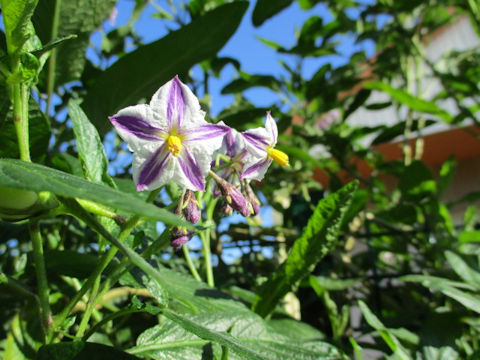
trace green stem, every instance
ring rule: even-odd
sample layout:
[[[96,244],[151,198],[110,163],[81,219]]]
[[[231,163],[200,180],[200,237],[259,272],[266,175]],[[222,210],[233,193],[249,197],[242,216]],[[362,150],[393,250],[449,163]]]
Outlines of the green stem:
[[[47,81],[47,103],[46,112],[48,116],[50,114],[50,110],[53,92],[54,87],[55,83],[56,55],[56,48],[53,48],[50,54],[48,66]],[[51,35],[51,41],[58,37],[58,29],[60,12],[61,4],[61,0],[56,0],[55,5],[52,24]]]
[[[87,280],[62,311],[61,313],[56,316],[53,327],[55,329],[62,325],[65,320],[82,297],[89,289],[93,287],[103,271],[114,257],[119,249],[116,247],[111,247],[106,254],[103,255],[99,263]],[[123,242],[130,234],[137,225],[139,221],[139,215],[134,215],[125,223],[118,237],[118,242]],[[151,192],[146,202],[153,202],[161,189],[156,190]],[[90,304],[94,309],[95,300]],[[105,236],[105,234],[99,234]]]
[[[188,247],[184,244],[182,246],[182,250],[184,254],[188,266],[194,278],[198,281],[202,282],[202,280],[193,263],[191,259]]]
[[[37,278],[38,295],[40,302],[42,323],[45,333],[45,338],[48,338],[52,325],[53,320],[49,302],[49,290],[44,259],[42,239],[41,237],[39,225],[37,221],[32,220],[29,224],[29,230],[33,246],[33,253]]]
[[[209,286],[214,287],[214,282],[213,269],[211,263],[210,237],[210,229],[206,229],[200,233],[200,235],[202,242],[202,249],[205,263],[207,283]],[[207,207],[206,212],[206,223],[210,223],[213,219],[213,213],[217,200],[212,197],[210,192],[208,192],[206,198]]]
[[[86,328],[88,325],[91,316],[95,308],[95,305],[94,305],[100,284],[100,276],[99,276],[95,278],[95,281],[90,292],[90,296],[88,302],[87,301],[85,312],[83,316],[76,334],[77,339],[78,338],[82,337],[85,332]]]
[[[28,88],[23,84],[12,84],[13,108],[13,118],[18,141],[19,152],[20,154],[20,159],[24,161],[31,162],[30,156],[29,143],[28,116]]]

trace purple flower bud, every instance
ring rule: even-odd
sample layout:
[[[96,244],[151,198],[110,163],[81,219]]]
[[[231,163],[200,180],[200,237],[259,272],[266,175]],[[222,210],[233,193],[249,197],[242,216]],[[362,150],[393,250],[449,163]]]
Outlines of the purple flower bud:
[[[180,249],[180,247],[191,239],[191,237],[192,233],[180,228],[176,227],[174,227],[172,231],[172,233],[170,243],[172,247],[176,250]]]
[[[186,205],[183,211],[185,216],[186,220],[194,224],[198,222],[201,217],[201,212],[197,202],[195,196],[194,192],[190,190],[187,190],[185,194],[184,202]]]
[[[250,203],[252,207],[252,214],[250,215],[254,216],[257,215],[260,211],[260,201],[253,190],[248,182],[245,182],[245,186],[243,188],[245,197]]]
[[[220,211],[223,215],[228,216],[232,215],[233,211],[232,207],[224,200],[221,205]]]
[[[232,209],[240,212],[244,216],[249,216],[251,212],[251,208],[249,203],[238,189],[218,176],[218,175],[210,171],[210,174],[216,182],[220,190],[226,201],[231,207]]]

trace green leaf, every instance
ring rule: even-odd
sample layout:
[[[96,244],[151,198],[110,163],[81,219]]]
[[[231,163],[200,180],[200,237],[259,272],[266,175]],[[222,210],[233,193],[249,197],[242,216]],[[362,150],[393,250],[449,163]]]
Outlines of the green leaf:
[[[405,360],[410,360],[411,358],[408,353],[406,349],[400,343],[395,335],[388,329],[384,325],[372,311],[368,307],[363,301],[359,300],[358,303],[365,319],[369,325],[373,327],[381,336],[390,348],[400,359]]]
[[[8,48],[8,53],[13,55],[21,51],[22,47],[31,36],[34,35],[34,30],[30,21],[38,1],[39,0],[1,0],[0,2],[2,10],[2,14],[5,30],[6,39]]]
[[[464,306],[480,314],[480,296],[476,295],[457,289],[463,287],[471,290],[475,290],[477,289],[468,284],[454,282],[447,279],[437,278],[429,276],[409,275],[408,276],[400,277],[399,280],[406,281],[421,282],[422,285],[430,289],[441,291],[445,295],[454,299]],[[452,287],[454,286],[459,288]]]
[[[113,347],[101,344],[86,342],[75,341],[73,342],[67,342],[45,345],[40,348],[36,358],[38,360],[64,360],[68,359],[83,360],[139,360],[139,358],[135,356],[119,350]]]
[[[402,173],[398,186],[405,198],[409,200],[419,200],[425,197],[435,194],[436,190],[436,184],[433,179],[431,172],[423,162],[419,161],[414,161],[406,167]]]
[[[458,236],[460,243],[471,243],[480,242],[480,230],[477,230],[473,231],[465,231],[458,234]]]
[[[331,345],[318,341],[318,338],[303,339],[292,338],[276,332],[257,315],[251,312],[242,313],[232,312],[214,312],[197,315],[180,315],[168,310],[163,313],[170,321],[165,321],[141,334],[137,340],[137,346],[129,350],[132,354],[143,354],[156,359],[201,359],[206,350],[218,355],[219,349],[213,345],[212,349],[208,350],[208,342],[212,341],[230,348],[229,359],[235,360],[252,359],[306,359],[341,359],[338,351]]]
[[[320,276],[310,276],[309,281],[311,285],[319,296],[321,294],[322,290],[333,291],[345,290],[350,288],[356,284],[362,281],[362,278],[344,279],[337,279],[328,277]]]
[[[247,108],[242,108],[237,111],[225,111],[218,115],[217,118],[225,122],[229,126],[234,128],[239,131],[248,129],[256,126],[256,125],[260,126],[264,123],[262,120],[265,116],[267,108],[263,108],[245,107]]]
[[[451,183],[454,177],[457,167],[457,163],[454,156],[452,155],[443,163],[440,169],[439,173],[439,177],[437,180],[437,193],[440,197],[445,192]]]
[[[480,291],[480,273],[471,268],[460,256],[450,251],[446,251],[445,254],[447,260],[457,275],[466,282]]]
[[[315,166],[320,168],[324,168],[325,164],[311,156],[308,152],[294,146],[290,146],[286,145],[278,144],[277,148],[285,152],[290,156],[293,158],[297,158],[303,161],[304,162],[308,162]]]
[[[153,265],[162,278],[161,286],[170,294],[170,307],[175,310],[183,312],[192,312],[197,313],[221,311],[242,312],[249,311],[241,302],[235,300],[227,294],[211,288],[207,284],[195,280],[192,276],[180,273],[167,268],[158,264]],[[163,302],[163,295],[159,292],[160,296],[157,300]],[[148,288],[152,287],[152,284],[141,284]],[[151,261],[152,265],[155,262]]]
[[[116,0],[61,0],[60,3],[58,27],[56,37],[61,38],[68,37],[72,35],[76,35],[76,37],[59,45],[55,50],[56,63],[55,70],[55,85],[58,86],[68,82],[80,79],[86,63],[86,51],[88,46],[91,33],[96,30],[109,15],[114,7]],[[41,0],[38,5],[32,20],[38,35],[43,43],[46,44],[52,41],[52,30],[54,21],[55,5],[57,1],[53,0]]]
[[[252,18],[253,25],[257,27],[261,25],[268,19],[290,5],[294,0],[278,0],[274,1],[268,0],[258,0],[253,11]]]
[[[459,302],[463,306],[480,314],[480,296],[475,295],[460,290],[452,287],[447,287],[439,289],[443,294],[452,298]]]
[[[275,329],[276,332],[285,336],[291,339],[307,341],[312,341],[325,339],[327,337],[323,333],[316,328],[304,322],[299,321],[289,318],[281,318],[277,319],[270,319],[265,322],[270,326]]]
[[[91,254],[81,253],[71,250],[49,250],[44,253],[47,272],[56,275],[65,275],[82,279],[88,277],[91,273],[93,268],[95,268],[98,262],[97,256]]]
[[[396,124],[391,126],[389,126],[384,128],[373,141],[372,144],[373,145],[384,143],[394,140],[398,136],[404,135],[406,124],[405,122],[400,122]],[[418,130],[418,126],[419,122],[418,120],[413,120],[411,128],[411,131],[415,131]],[[424,128],[437,123],[436,121],[431,120],[427,120],[425,123]]]
[[[435,289],[446,287],[454,287],[466,289],[471,290],[475,290],[475,288],[468,284],[447,279],[439,277],[427,275],[408,275],[397,278],[401,281],[412,282],[417,282],[422,283],[423,286],[430,288],[437,288]]]
[[[338,233],[345,213],[348,209],[358,185],[357,182],[352,182],[335,193],[330,195],[319,202],[300,238],[296,240],[286,260],[267,282],[263,284],[258,291],[256,299],[252,307],[253,310],[264,317],[273,311],[276,305],[291,288],[297,284],[302,278],[310,273],[318,262],[330,251],[334,248],[338,240]]]
[[[434,360],[455,359],[459,359],[460,357],[458,353],[451,347],[446,346],[440,347],[428,346],[426,346],[422,348],[422,360]]]
[[[390,95],[393,99],[415,111],[432,114],[437,116],[444,121],[448,123],[452,122],[453,118],[448,112],[441,108],[433,102],[429,101],[416,97],[404,90],[394,88],[387,83],[381,82],[367,82],[362,85],[367,89],[382,91]]]
[[[46,191],[65,197],[86,199],[121,210],[148,218],[160,220],[166,224],[185,226],[191,228],[191,224],[185,221],[180,220],[177,216],[165,210],[144,202],[133,195],[122,193],[104,185],[93,183],[73,175],[40,165],[11,159],[0,159],[0,186],[30,190],[37,192]]]
[[[119,59],[116,63],[103,72],[89,91],[82,106],[85,111],[102,136],[110,126],[107,117],[123,107],[134,104],[142,98],[150,98],[160,85],[165,83],[177,74],[186,73],[194,64],[215,56],[236,30],[248,6],[248,2],[239,1],[220,6],[195,20],[178,30],[172,32],[161,39],[147,45],[143,46]]]
[[[90,122],[78,104],[75,100],[69,100],[69,114],[73,125],[73,129],[75,136],[79,159],[82,165],[83,171],[85,178],[91,181],[99,183],[105,183],[111,186],[116,187],[112,179],[108,174],[108,162],[102,142],[96,129]]]
[[[36,102],[30,96],[29,103],[29,134],[30,152],[33,162],[41,162],[45,159],[51,134],[50,127],[50,123]],[[0,142],[0,158],[4,157],[13,158],[19,158],[18,142],[15,128],[13,120],[13,113],[11,110],[6,113],[4,120],[0,119],[0,132],[2,136],[2,140]]]
[[[281,86],[280,82],[274,77],[270,75],[250,75],[242,72],[242,78],[235,79],[224,87],[221,92],[223,94],[236,94],[253,87],[264,87],[273,91],[277,89]]]

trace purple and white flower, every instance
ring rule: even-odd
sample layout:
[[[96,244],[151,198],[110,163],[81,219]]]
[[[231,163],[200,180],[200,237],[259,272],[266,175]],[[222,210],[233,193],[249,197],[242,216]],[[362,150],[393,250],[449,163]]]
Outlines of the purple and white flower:
[[[217,153],[225,156],[229,160],[221,159],[219,163],[220,168],[216,174],[235,185],[239,185],[242,177],[243,170],[253,164],[256,160],[246,149],[245,141],[241,133],[230,127],[228,131],[224,136],[222,144]]]
[[[288,155],[281,151],[275,148],[278,136],[278,131],[276,123],[269,112],[267,112],[265,127],[248,130],[242,133],[246,146],[247,151],[256,159],[253,165],[249,166],[243,171],[242,176],[244,179],[253,180],[262,180],[266,171],[272,162],[273,160],[283,166],[288,165],[289,161]]]
[[[214,151],[220,147],[224,135],[230,129],[225,125],[208,124],[204,118],[205,113],[201,110],[198,100],[188,87],[181,82],[177,76],[161,87],[153,96],[149,104],[131,106],[121,110],[113,116],[109,118],[119,134],[128,144],[130,150],[134,153],[133,168],[133,178],[137,186],[137,191],[155,189],[172,181],[185,188],[196,191],[205,191],[205,178],[209,170]]]

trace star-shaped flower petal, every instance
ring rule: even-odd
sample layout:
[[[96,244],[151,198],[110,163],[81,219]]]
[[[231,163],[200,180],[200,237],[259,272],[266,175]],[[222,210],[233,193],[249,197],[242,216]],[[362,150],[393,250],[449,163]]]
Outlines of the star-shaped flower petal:
[[[198,100],[188,87],[181,82],[177,76],[161,87],[153,96],[149,105],[145,104],[128,107],[109,118],[119,134],[128,144],[130,150],[134,152],[133,169],[133,177],[137,187],[137,191],[155,189],[172,181],[187,189],[196,190],[205,190],[205,177],[210,169],[210,165],[214,151],[220,147],[223,137],[229,128],[224,125],[208,124],[204,118],[205,113],[201,110]]]
[[[275,148],[278,136],[278,129],[275,121],[269,112],[267,112],[265,127],[248,130],[242,133],[246,146],[248,152],[255,158],[255,162],[244,170],[242,176],[245,179],[249,179],[262,180],[266,171],[272,162],[273,160],[283,166],[288,165],[289,162],[288,155],[281,151]]]

